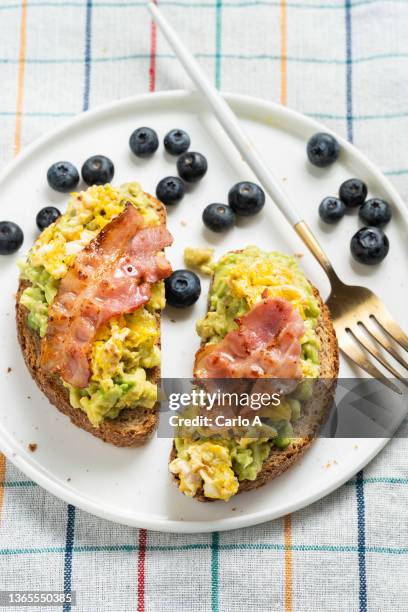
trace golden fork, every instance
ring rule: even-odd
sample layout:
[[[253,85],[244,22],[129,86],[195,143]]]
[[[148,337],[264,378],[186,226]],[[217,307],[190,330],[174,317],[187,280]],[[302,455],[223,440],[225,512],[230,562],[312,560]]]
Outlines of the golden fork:
[[[402,366],[408,370],[408,362],[397,351],[391,340],[398,344],[408,352],[408,336],[399,326],[381,300],[371,291],[364,287],[346,285],[339,279],[330,262],[306,223],[302,221],[294,226],[298,234],[325,271],[331,284],[331,291],[327,304],[330,310],[339,345],[344,354],[360,367],[372,376],[380,380],[393,390],[399,392],[398,388],[376,367],[368,357],[367,353],[376,360],[397,379],[408,386],[408,379],[395,369],[391,363],[384,357],[379,347],[386,351]]]
[[[155,3],[149,2],[148,8],[160,29],[198,90],[207,101],[224,130],[265,189],[328,275],[332,289],[328,302],[340,347],[347,356],[369,374],[380,380],[396,392],[401,392],[368,358],[367,352],[397,379],[406,383],[403,377],[383,356],[377,345],[389,352],[403,367],[408,369],[408,362],[402,358],[391,343],[389,336],[408,352],[408,337],[397,324],[381,301],[369,289],[362,287],[345,285],[336,275],[329,261],[309,228],[272,173],[246,135],[229,105],[208,79],[194,57],[184,45],[167,19]]]

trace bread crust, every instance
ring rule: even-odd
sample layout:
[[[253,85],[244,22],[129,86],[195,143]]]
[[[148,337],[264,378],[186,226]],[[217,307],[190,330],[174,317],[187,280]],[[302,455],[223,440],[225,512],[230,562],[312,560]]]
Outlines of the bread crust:
[[[294,440],[284,449],[272,448],[257,477],[254,481],[244,480],[239,483],[238,493],[257,489],[280,475],[296,463],[310,447],[316,438],[316,434],[327,418],[334,395],[339,368],[339,355],[337,339],[328,307],[323,302],[317,289],[312,285],[313,292],[319,303],[320,311],[316,330],[321,346],[319,353],[321,366],[319,379],[323,380],[319,389],[318,398],[314,397],[302,405],[302,417],[294,424]],[[204,496],[201,488],[193,498],[199,501],[204,502],[216,501]],[[176,458],[177,452],[173,441],[172,449],[170,455],[170,461]],[[172,473],[173,480],[179,485],[178,477]],[[197,353],[196,357],[203,348],[204,342]],[[305,430],[311,434],[304,436]]]
[[[151,437],[158,424],[159,402],[151,409],[137,408],[127,408],[121,411],[115,419],[106,419],[97,427],[93,426],[86,414],[81,409],[73,408],[70,403],[68,391],[63,385],[59,377],[45,372],[40,367],[40,335],[27,325],[27,319],[28,309],[19,303],[21,294],[30,283],[26,281],[20,280],[16,300],[16,315],[17,335],[25,362],[32,377],[38,386],[52,404],[62,413],[69,417],[72,423],[104,441],[119,447],[125,447],[142,445]],[[154,197],[147,194],[153,207],[159,215],[162,224],[166,224],[166,211],[164,205]],[[149,382],[156,383],[160,380],[160,366],[147,370]],[[156,315],[158,325],[160,325],[160,313]]]

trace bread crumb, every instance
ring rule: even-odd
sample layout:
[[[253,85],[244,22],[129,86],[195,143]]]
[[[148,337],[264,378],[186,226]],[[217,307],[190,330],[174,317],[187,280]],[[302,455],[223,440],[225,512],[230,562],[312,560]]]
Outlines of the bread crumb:
[[[36,443],[30,443],[29,442],[28,447],[31,452],[35,452],[37,450],[38,446]]]
[[[183,220],[180,221],[182,222],[180,222],[183,227],[186,227],[187,225],[187,221]]]
[[[296,253],[294,254],[295,258],[300,259],[301,259],[305,256],[304,255],[303,253]]]
[[[173,323],[174,323],[178,322],[174,319],[171,319],[169,320]]]
[[[282,177],[282,181],[285,182],[288,180],[287,177]]]
[[[232,507],[231,510],[232,511],[236,511],[236,507]]]
[[[71,479],[69,476],[67,479],[67,482],[70,482],[71,480]]]
[[[359,448],[359,445],[358,444],[354,444],[353,449],[355,449],[355,450]]]
[[[7,368],[7,373],[10,373],[12,370],[12,368],[10,367]]]
[[[31,396],[27,396],[27,399],[30,400],[31,398]]]
[[[338,464],[336,460],[331,460],[327,462],[324,467],[327,469],[331,468],[333,465],[337,465]]]

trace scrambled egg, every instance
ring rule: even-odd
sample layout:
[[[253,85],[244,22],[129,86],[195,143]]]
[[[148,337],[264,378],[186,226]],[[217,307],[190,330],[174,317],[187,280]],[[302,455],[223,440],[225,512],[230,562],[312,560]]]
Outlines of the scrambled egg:
[[[29,254],[28,260],[31,266],[42,266],[54,279],[60,279],[64,277],[68,268],[74,260],[77,253],[93,239],[110,221],[124,210],[126,201],[130,200],[138,209],[144,217],[146,225],[155,225],[159,223],[158,215],[149,204],[149,199],[137,183],[130,183],[117,188],[110,185],[98,186],[91,186],[85,191],[72,194],[67,206],[66,212],[54,223],[45,229],[38,238]]]
[[[123,408],[136,405],[146,408],[152,408],[157,400],[157,386],[148,380],[146,370],[160,365],[159,328],[156,313],[163,309],[165,304],[164,282],[157,282],[151,288],[151,298],[147,304],[132,314],[114,318],[100,330],[92,346],[91,367],[91,379],[87,388],[81,390],[68,385],[71,406],[84,410],[93,425],[98,426],[104,418],[114,418]],[[117,188],[110,185],[92,186],[85,191],[72,194],[64,214],[41,233],[29,253],[26,261],[20,264],[21,278],[30,282],[19,300],[28,310],[28,325],[37,331],[42,338],[45,334],[48,322],[48,307],[55,297],[60,282],[73,262],[77,253],[93,239],[110,221],[124,210],[126,201],[130,201],[141,213],[147,226],[160,224],[160,220],[148,197],[137,183],[129,183]]]
[[[180,485],[180,490],[188,496],[193,497],[202,485],[205,497],[215,499],[221,499],[227,501],[238,492],[239,484],[232,468],[232,461],[228,448],[220,444],[205,441],[188,444],[184,450],[170,465],[170,470],[179,477]]]

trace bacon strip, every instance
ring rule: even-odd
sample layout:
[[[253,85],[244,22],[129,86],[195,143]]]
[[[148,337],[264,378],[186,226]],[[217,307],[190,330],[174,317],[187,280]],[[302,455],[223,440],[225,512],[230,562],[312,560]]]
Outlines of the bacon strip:
[[[143,218],[134,206],[128,203],[124,212],[109,223],[77,256],[74,263],[62,280],[56,297],[49,309],[49,320],[46,334],[41,343],[41,367],[48,372],[57,373],[68,383],[79,388],[87,387],[90,377],[89,359],[92,343],[100,327],[113,317],[132,312],[146,303],[151,297],[151,284],[165,278],[171,274],[171,267],[161,250],[172,243],[172,236],[163,225],[143,228]]]
[[[257,305],[247,314],[237,320],[239,328],[227,334],[219,343],[208,345],[197,354],[195,371],[197,378],[268,378],[297,379],[301,377],[300,362],[301,347],[300,340],[304,333],[304,323],[298,311],[293,308],[290,302],[282,299],[269,299]]]

